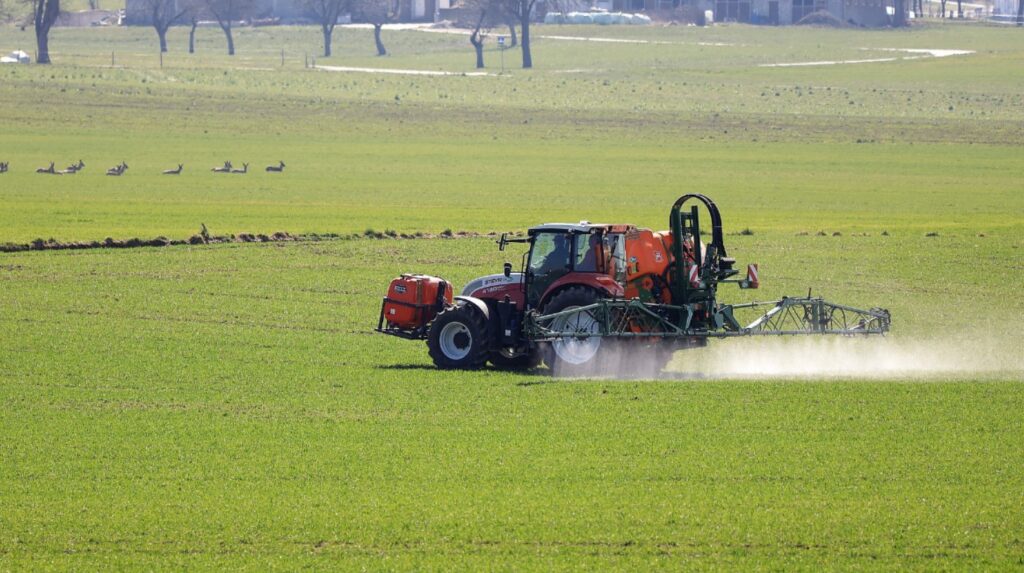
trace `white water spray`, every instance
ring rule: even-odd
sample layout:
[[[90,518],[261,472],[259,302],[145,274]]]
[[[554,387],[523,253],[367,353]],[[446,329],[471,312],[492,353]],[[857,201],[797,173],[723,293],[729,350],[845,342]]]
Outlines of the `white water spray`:
[[[709,378],[739,378],[752,379],[775,378],[926,379],[972,374],[1005,375],[1024,380],[1024,344],[1020,340],[994,339],[990,335],[937,340],[901,339],[893,337],[849,338],[845,337],[754,338],[712,340],[706,348],[677,352],[663,375],[668,378],[688,377]]]

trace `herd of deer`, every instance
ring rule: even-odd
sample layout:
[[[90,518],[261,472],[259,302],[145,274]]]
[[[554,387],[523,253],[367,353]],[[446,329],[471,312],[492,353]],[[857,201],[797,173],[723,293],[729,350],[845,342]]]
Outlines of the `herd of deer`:
[[[50,162],[49,166],[37,168],[35,172],[39,174],[62,175],[73,175],[85,168],[85,163],[81,159],[77,163],[69,165],[66,169],[56,170],[54,162]],[[243,169],[235,169],[230,161],[225,161],[222,166],[212,168],[211,172],[220,173],[247,174],[248,170],[248,163],[243,163]],[[129,166],[123,162],[107,170],[105,175],[112,176],[122,176]],[[270,165],[265,168],[266,172],[283,172],[285,165],[284,161],[279,161],[279,165]],[[180,175],[183,170],[183,164],[178,164],[177,168],[161,171],[165,175]],[[9,162],[0,162],[0,174],[9,172]]]
[[[231,161],[225,161],[222,166],[212,168],[211,171],[215,173],[223,173],[246,174],[248,169],[248,163],[243,163],[243,168],[241,169],[234,168]],[[279,165],[272,165],[265,168],[265,172],[283,172],[285,166],[285,162],[279,160]],[[179,164],[177,172],[173,170],[165,171],[164,174],[175,174],[180,173],[182,166]]]

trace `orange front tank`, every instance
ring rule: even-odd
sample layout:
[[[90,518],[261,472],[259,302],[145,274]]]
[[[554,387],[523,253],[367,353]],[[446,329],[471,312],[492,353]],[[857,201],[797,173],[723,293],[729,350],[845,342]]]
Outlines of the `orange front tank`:
[[[389,327],[411,330],[427,325],[445,305],[452,303],[453,291],[452,286],[441,278],[423,275],[403,274],[391,282],[383,308],[383,317]]]

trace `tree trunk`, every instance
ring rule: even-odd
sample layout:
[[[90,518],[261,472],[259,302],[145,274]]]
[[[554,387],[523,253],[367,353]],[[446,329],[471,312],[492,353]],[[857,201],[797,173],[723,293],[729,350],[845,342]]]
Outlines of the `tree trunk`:
[[[155,26],[158,35],[160,48],[160,52],[164,53],[168,52],[166,37],[167,28],[165,27]]]
[[[48,51],[48,29],[44,29],[36,28],[37,50],[37,64],[50,64],[51,62]]]
[[[322,28],[324,47],[324,57],[331,57],[332,51],[332,37],[333,27],[326,24],[322,24]]]
[[[526,9],[521,16],[520,26],[521,30],[522,69],[528,69],[532,68],[532,56],[531,51],[529,30],[530,10]]]
[[[963,19],[962,0],[957,0],[957,18],[959,19]]]
[[[1017,22],[1017,26],[1024,26],[1024,0],[1018,0]]]
[[[221,27],[226,37],[228,49],[228,55],[231,56],[235,55],[235,51],[231,26],[230,20],[225,23],[220,23]]]
[[[483,47],[484,43],[482,38],[479,37],[478,31],[474,31],[470,38],[470,42],[474,47],[476,55],[476,69],[482,69],[486,66],[484,64]]]
[[[893,27],[905,27],[907,24],[906,19],[905,0],[894,0],[893,3],[894,10],[893,21]]]
[[[59,0],[39,0],[34,10],[34,24],[37,43],[37,64],[51,64],[48,47],[48,33],[52,25],[56,20],[60,11]]]
[[[374,38],[378,54],[378,56],[386,56],[387,52],[383,43],[381,39],[381,30],[383,24],[375,23],[374,26]]]
[[[189,46],[188,50],[190,54],[194,54],[195,50],[195,34],[198,23],[197,20],[192,20],[191,27],[189,35]]]
[[[514,21],[510,19],[507,23],[509,29],[510,39],[510,48],[514,48],[518,46],[518,40]]]

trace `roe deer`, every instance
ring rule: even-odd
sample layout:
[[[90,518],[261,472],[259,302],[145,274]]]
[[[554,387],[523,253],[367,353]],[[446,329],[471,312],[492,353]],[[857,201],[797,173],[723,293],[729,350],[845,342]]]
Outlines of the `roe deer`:
[[[163,174],[168,175],[177,175],[181,173],[183,168],[183,164],[178,164],[178,167],[175,169],[165,170],[161,173]]]
[[[83,169],[85,165],[83,161],[79,160],[78,164],[73,164],[69,165],[66,169],[63,170],[59,173],[66,174],[74,174]]]
[[[45,168],[40,167],[36,169],[36,173],[49,174],[58,174],[54,166],[54,162],[50,162],[49,166]]]

